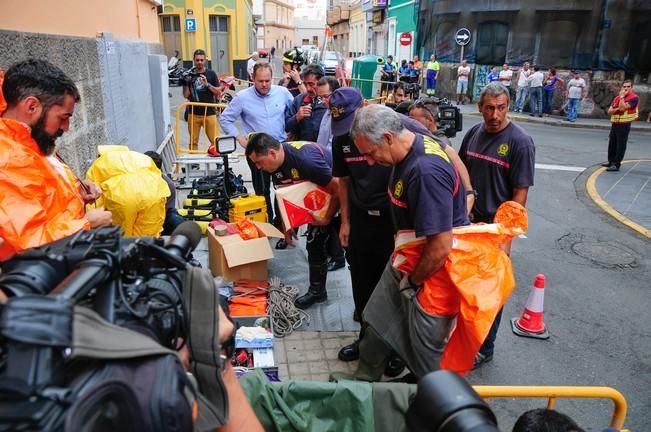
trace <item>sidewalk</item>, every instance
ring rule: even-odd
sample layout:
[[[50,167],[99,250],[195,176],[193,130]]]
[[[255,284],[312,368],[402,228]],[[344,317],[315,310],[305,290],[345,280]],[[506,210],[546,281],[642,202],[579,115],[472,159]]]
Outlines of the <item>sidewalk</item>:
[[[509,114],[509,118],[517,122],[524,122],[555,126],[577,128],[585,128],[609,130],[611,127],[611,122],[607,119],[583,118],[579,117],[576,122],[565,121],[565,117],[554,115],[546,117],[536,117],[532,116],[528,113],[516,113],[512,111]],[[479,116],[478,108],[476,103],[466,103],[468,104],[458,106],[464,115]],[[632,124],[631,130],[636,131],[651,132],[651,123],[647,123],[639,120]]]

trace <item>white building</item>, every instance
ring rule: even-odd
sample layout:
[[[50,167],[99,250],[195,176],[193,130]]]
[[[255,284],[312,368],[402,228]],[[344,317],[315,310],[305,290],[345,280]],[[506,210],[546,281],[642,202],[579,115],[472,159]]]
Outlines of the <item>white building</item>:
[[[306,45],[315,45],[320,48],[324,41],[326,18],[326,10],[327,0],[295,0],[294,22],[295,24],[295,37],[297,46]]]

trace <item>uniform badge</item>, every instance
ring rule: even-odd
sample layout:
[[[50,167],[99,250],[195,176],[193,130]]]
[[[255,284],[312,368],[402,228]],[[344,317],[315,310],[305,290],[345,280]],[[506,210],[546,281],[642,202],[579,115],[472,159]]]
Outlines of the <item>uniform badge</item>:
[[[351,146],[349,145],[343,145],[342,148],[343,152],[346,153],[351,153]]]
[[[509,147],[508,144],[504,143],[503,143],[499,145],[497,152],[500,156],[505,156],[507,155],[509,151]]]
[[[404,186],[402,179],[401,179],[395,184],[394,189],[394,195],[396,198],[400,198],[403,192]]]
[[[291,175],[293,180],[298,180],[300,179],[300,175],[298,170],[296,168],[292,168],[290,171]]]

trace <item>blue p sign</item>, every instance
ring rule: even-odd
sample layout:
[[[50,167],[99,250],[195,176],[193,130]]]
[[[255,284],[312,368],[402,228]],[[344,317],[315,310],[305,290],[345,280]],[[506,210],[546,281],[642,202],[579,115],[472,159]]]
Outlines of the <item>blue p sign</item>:
[[[188,32],[195,32],[196,30],[196,18],[186,18],[185,21],[185,31]]]

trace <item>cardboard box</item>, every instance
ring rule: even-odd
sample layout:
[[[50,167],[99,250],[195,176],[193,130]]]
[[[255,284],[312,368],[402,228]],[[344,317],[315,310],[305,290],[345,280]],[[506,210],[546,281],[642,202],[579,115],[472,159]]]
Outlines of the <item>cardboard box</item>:
[[[212,229],[208,229],[207,235],[208,239],[209,261],[210,268],[214,276],[221,276],[228,281],[234,281],[245,279],[264,281],[268,280],[267,260],[273,258],[273,252],[269,242],[269,237],[280,238],[285,236],[271,224],[253,221],[259,231],[264,237],[244,241],[238,234],[222,236],[217,236]]]
[[[275,194],[283,224],[287,229],[291,228],[295,228],[313,221],[313,212],[323,218],[326,216],[331,199],[331,195],[328,190],[311,182],[305,181],[276,189]]]

